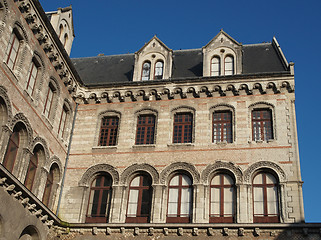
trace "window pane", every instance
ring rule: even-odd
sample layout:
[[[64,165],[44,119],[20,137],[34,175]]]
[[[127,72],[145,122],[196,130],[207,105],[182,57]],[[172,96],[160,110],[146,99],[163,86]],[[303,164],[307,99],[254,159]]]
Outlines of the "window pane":
[[[179,175],[175,175],[177,176],[174,176],[171,180],[169,185],[172,186],[177,186],[179,183]]]
[[[234,206],[233,203],[234,196],[233,192],[233,188],[224,188],[224,214],[227,214],[232,215],[233,213]]]
[[[184,175],[180,175],[182,176],[182,184],[183,186],[187,186],[191,185],[191,180],[188,176]]]
[[[130,186],[132,187],[135,186],[139,186],[140,182],[140,176],[136,176],[138,177],[135,177],[132,181]]]
[[[265,176],[266,174],[266,183],[269,184],[276,184],[277,182],[274,176],[270,174],[266,173]]]
[[[268,214],[278,214],[278,208],[277,191],[277,187],[268,187],[267,190],[267,194],[268,210]]]
[[[130,191],[129,198],[129,202],[132,203],[137,203],[138,201],[139,190],[131,189]]]
[[[256,175],[253,182],[255,184],[263,184],[263,174],[261,173],[257,175]]]
[[[142,80],[149,80],[150,76],[150,70],[151,64],[149,62],[145,62],[143,65],[142,74]]]
[[[176,189],[171,188],[170,190],[169,188],[169,198],[168,202],[171,203],[177,203],[178,201],[178,194],[179,190],[175,188]]]

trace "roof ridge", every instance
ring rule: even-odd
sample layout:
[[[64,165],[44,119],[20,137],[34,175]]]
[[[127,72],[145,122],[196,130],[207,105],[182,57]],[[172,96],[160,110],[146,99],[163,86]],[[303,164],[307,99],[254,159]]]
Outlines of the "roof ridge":
[[[185,49],[173,50],[173,52],[180,51],[200,51],[203,49],[201,48],[196,48],[198,49],[194,48],[196,49]]]
[[[273,43],[269,42],[264,42],[266,43],[262,43],[248,44],[243,44],[243,46],[255,46],[266,45],[270,45]]]
[[[134,55],[134,53],[129,53],[125,54],[120,54],[106,55],[96,56],[82,57],[71,58],[72,60],[75,59],[81,59],[88,58],[86,59],[91,58],[99,58],[108,57],[121,56],[130,55]]]

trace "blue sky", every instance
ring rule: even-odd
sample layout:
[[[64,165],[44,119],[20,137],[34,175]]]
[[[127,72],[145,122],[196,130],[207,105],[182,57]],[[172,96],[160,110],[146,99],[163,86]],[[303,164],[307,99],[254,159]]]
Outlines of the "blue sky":
[[[320,185],[321,167],[321,153],[317,150],[321,149],[321,119],[321,105],[319,89],[321,84],[321,69],[320,65],[321,47],[321,0],[300,1],[296,0],[245,1],[189,0],[165,0],[159,1],[137,0],[58,0],[52,1],[40,0],[45,11],[50,11],[72,4],[75,30],[76,37],[72,48],[71,57],[78,57],[95,56],[102,52],[106,55],[128,53],[132,53],[138,50],[156,34],[172,50],[199,48],[207,44],[222,28],[237,41],[245,44],[271,41],[273,36],[276,37],[288,61],[293,61],[295,65],[296,95],[296,108],[302,178],[304,182],[303,188],[306,222],[321,222],[321,189]]]

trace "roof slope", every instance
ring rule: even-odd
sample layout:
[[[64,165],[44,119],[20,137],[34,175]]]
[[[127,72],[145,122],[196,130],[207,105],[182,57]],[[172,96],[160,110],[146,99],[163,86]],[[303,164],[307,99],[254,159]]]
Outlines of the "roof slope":
[[[101,56],[95,57],[77,58],[72,60],[83,82],[88,86],[101,85],[113,83],[129,82],[132,81],[134,68],[135,58],[134,54],[122,54],[124,55]],[[261,44],[243,45],[243,54],[242,58],[243,66],[242,74],[272,73],[273,72],[286,72],[288,71],[282,60],[282,58],[273,43],[263,43]],[[203,73],[203,58],[202,49],[191,49],[189,50],[177,50],[173,51],[173,65],[172,78],[202,77]]]

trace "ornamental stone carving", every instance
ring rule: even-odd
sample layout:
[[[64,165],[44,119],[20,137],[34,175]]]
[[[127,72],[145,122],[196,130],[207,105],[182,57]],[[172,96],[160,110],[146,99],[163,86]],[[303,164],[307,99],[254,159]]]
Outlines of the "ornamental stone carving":
[[[58,166],[59,175],[62,176],[63,172],[63,168],[62,164],[60,160],[57,156],[53,156],[49,159],[47,159],[44,167],[48,172],[49,174],[50,169],[54,163],[55,164]]]
[[[169,175],[174,172],[177,171],[185,171],[189,173],[192,176],[193,180],[193,184],[196,184],[200,182],[200,175],[195,166],[189,163],[183,162],[175,162],[168,166],[161,172],[160,177],[160,183],[162,184],[166,184],[168,180]]]
[[[7,91],[5,87],[1,86],[0,87],[0,96],[4,101],[6,105],[8,118],[9,121],[12,117],[12,108],[11,103],[7,94]]]
[[[226,162],[218,161],[213,164],[207,166],[203,171],[201,175],[201,181],[205,184],[209,184],[209,183],[211,179],[210,179],[214,174],[217,171],[224,171],[226,170],[232,173],[233,174],[236,181],[236,184],[241,184],[242,182],[243,173],[242,172],[240,168],[236,167],[233,163],[229,162]]]
[[[17,113],[12,119],[9,125],[9,127],[12,131],[13,130],[15,125],[19,122],[23,123],[26,129],[27,133],[28,139],[27,138],[28,146],[32,145],[31,144],[31,142],[33,138],[33,131],[31,126],[28,120],[24,115],[23,113]]]
[[[108,164],[97,164],[99,165],[95,165],[86,170],[78,184],[79,186],[88,187],[90,186],[90,181],[93,177],[95,175],[99,173],[104,172],[108,173],[112,177],[113,183],[114,184],[118,184],[119,180],[119,175],[116,169],[112,166]]]
[[[156,169],[152,166],[148,164],[133,164],[125,169],[121,175],[121,183],[125,185],[128,185],[129,183],[130,176],[136,172],[146,172],[151,176],[153,185],[154,184],[158,184],[159,182],[159,175]]]
[[[273,171],[277,174],[278,177],[280,182],[285,182],[287,178],[285,173],[283,169],[277,164],[273,162],[265,161],[261,161],[253,164],[248,168],[244,171],[244,182],[246,183],[250,183],[254,173],[258,170],[261,169],[269,169]]]
[[[42,138],[38,136],[36,137],[35,138],[31,144],[31,149],[33,150],[36,145],[39,144],[43,147],[45,154],[46,160],[48,160],[50,156],[48,148],[46,141]]]

